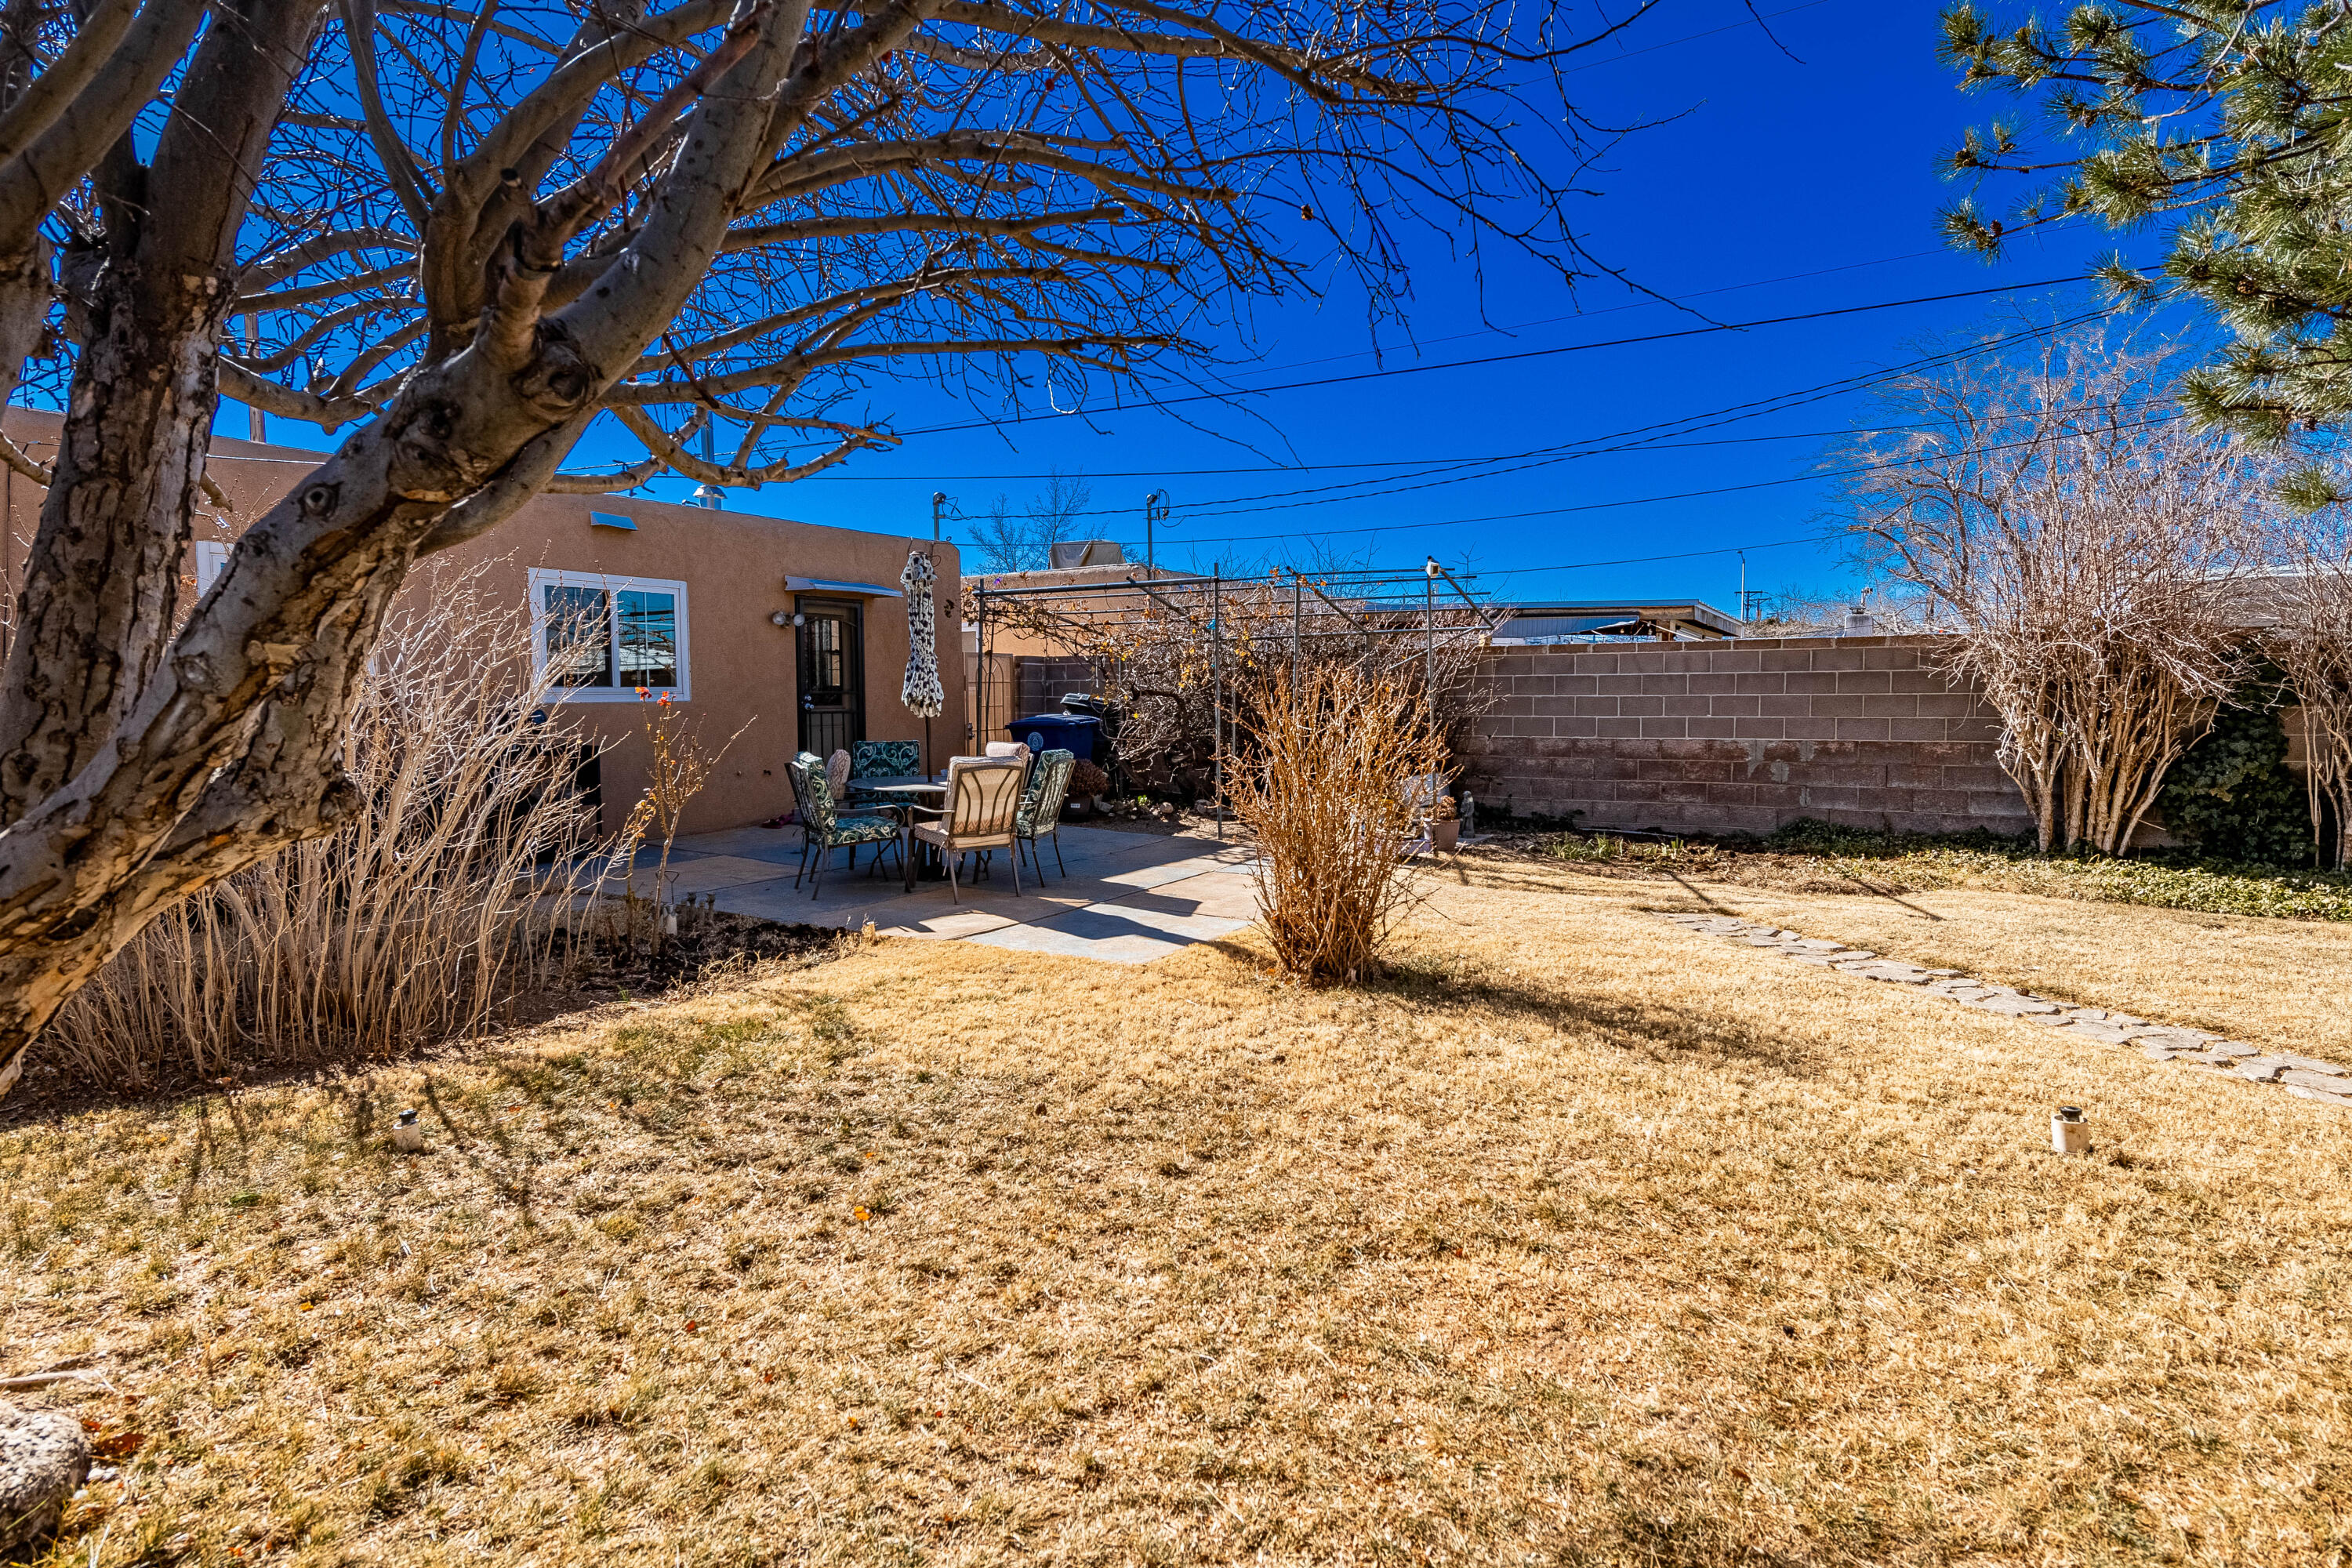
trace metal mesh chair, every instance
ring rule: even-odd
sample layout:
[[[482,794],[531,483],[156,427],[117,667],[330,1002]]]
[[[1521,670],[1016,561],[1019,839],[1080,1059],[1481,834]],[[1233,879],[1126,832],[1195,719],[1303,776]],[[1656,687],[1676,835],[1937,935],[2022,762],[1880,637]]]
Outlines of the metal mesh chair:
[[[934,816],[938,820],[914,823],[912,837],[940,848],[948,867],[953,901],[961,903],[956,874],[956,859],[964,853],[1015,846],[1014,828],[1026,768],[1013,759],[959,758],[951,759],[947,785],[947,803],[942,808],[914,807],[918,816]],[[1020,891],[1018,849],[1013,858],[1015,893]]]
[[[1042,863],[1035,847],[1039,837],[1051,837],[1056,853],[1057,868],[1066,879],[1066,870],[1058,849],[1058,830],[1060,817],[1076,762],[1075,754],[1066,749],[1048,750],[1038,759],[1015,816],[1014,837],[1028,845],[1031,860],[1042,882]]]

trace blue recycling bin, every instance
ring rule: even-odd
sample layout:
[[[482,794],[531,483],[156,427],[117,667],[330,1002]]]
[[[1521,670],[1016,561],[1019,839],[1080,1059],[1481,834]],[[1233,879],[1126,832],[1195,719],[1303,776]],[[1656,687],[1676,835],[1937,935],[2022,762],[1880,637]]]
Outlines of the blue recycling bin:
[[[1101,721],[1093,715],[1059,712],[1017,719],[1006,725],[1007,732],[1013,741],[1024,742],[1040,754],[1048,750],[1066,749],[1079,761],[1094,762],[1097,734]]]

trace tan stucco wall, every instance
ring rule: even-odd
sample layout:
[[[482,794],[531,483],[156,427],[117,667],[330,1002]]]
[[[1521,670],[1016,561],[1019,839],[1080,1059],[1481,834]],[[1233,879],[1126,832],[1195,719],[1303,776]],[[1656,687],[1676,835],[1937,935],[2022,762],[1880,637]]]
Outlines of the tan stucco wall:
[[[684,581],[688,585],[688,711],[712,747],[748,724],[686,816],[688,832],[737,826],[776,816],[792,807],[783,763],[799,749],[795,634],[769,618],[795,605],[786,577],[815,577],[897,586],[912,540],[618,496],[541,496],[483,539],[441,558],[457,566],[485,563],[488,584],[522,601],[530,567]],[[869,740],[923,739],[925,727],[898,700],[909,642],[903,598],[864,598],[865,727]],[[219,438],[206,470],[247,522],[309,472],[317,453]],[[934,557],[941,614],[938,643],[947,709],[930,726],[934,769],[969,748],[961,645],[956,624],[961,584],[957,550],[942,543]],[[608,821],[615,824],[644,789],[648,752],[633,702],[566,704],[589,732],[613,741],[602,771]],[[0,543],[0,571],[12,601],[44,492],[12,474],[4,482],[6,524]],[[9,410],[5,428],[21,447],[52,447],[58,418],[37,411]],[[625,513],[637,524],[635,532],[590,526],[591,510]],[[234,526],[198,529],[197,538],[231,538]]]

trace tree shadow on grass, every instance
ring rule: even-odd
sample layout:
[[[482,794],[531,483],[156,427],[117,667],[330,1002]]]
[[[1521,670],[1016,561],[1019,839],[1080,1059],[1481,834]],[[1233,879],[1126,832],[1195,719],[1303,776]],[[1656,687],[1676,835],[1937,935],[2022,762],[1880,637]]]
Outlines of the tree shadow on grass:
[[[1728,1017],[1729,1009],[1701,1014],[1644,996],[1630,984],[1622,992],[1543,985],[1499,974],[1466,954],[1423,949],[1390,958],[1382,973],[1369,982],[1330,988],[1417,1013],[1457,1017],[1473,1029],[1482,1016],[1519,1021],[1571,1034],[1588,1035],[1663,1062],[1696,1063],[1712,1061],[1761,1067],[1792,1077],[1819,1073],[1830,1054],[1824,1042],[1772,1027],[1760,1016]],[[1231,938],[1202,944],[1262,971],[1267,955]]]

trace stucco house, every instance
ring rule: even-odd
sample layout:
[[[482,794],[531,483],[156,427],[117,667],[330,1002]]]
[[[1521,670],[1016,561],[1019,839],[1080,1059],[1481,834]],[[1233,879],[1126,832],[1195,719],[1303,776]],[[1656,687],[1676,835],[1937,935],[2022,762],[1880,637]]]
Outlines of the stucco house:
[[[910,639],[899,580],[911,548],[933,555],[945,711],[928,725],[929,771],[970,746],[961,641],[954,634],[961,574],[953,545],[625,496],[542,495],[482,538],[439,559],[481,567],[489,588],[530,605],[539,631],[534,656],[544,660],[552,647],[575,650],[555,689],[587,731],[610,742],[600,768],[609,826],[642,795],[648,763],[635,696],[641,686],[683,704],[711,744],[743,729],[683,823],[688,832],[761,823],[792,809],[785,762],[802,748],[824,753],[861,740],[927,740],[927,728],[898,700]],[[320,455],[304,449],[216,437],[206,472],[234,503],[230,516],[201,523],[183,572],[198,593],[210,586],[237,531],[306,475]],[[42,506],[42,487],[0,467],[0,580],[12,601]],[[37,458],[55,449],[57,415],[11,408],[4,425],[10,437]]]

